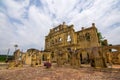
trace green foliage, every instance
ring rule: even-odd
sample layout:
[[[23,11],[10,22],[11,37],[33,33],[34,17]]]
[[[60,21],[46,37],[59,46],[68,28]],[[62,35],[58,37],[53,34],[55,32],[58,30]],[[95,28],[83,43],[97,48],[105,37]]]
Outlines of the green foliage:
[[[98,40],[99,38],[99,43],[103,46],[105,46],[106,45],[104,41],[104,39],[99,31],[98,33],[97,31]]]
[[[6,55],[0,55],[0,62],[5,62],[6,60]]]
[[[102,36],[100,32],[97,32],[97,34],[99,42],[100,44],[102,41]]]
[[[103,39],[103,38],[100,32],[98,32],[97,35],[99,39],[99,40]]]
[[[104,41],[102,39],[101,41],[101,45],[104,46],[106,45]]]
[[[5,62],[6,61],[7,55],[0,55],[0,62]],[[13,57],[9,55],[8,58],[12,58]]]

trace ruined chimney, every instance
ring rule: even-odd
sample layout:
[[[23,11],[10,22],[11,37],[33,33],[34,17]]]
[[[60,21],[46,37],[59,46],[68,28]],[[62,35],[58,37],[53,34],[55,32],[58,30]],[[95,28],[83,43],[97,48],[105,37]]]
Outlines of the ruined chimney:
[[[108,42],[106,38],[104,41],[104,45],[107,46],[108,46]]]
[[[65,22],[63,22],[63,28],[66,28],[67,27]]]
[[[84,30],[84,27],[80,28],[83,30]]]
[[[92,27],[95,27],[95,23],[92,23]]]
[[[53,29],[50,29],[50,33],[53,33]]]
[[[64,25],[67,23],[63,22],[63,26]]]

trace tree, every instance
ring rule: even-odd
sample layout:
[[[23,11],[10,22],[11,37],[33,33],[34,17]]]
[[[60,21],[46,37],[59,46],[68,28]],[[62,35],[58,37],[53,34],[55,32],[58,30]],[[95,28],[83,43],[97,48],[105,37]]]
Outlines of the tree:
[[[104,36],[103,38],[100,32],[97,32],[98,40],[99,38],[99,43],[103,46],[107,45],[105,43]]]

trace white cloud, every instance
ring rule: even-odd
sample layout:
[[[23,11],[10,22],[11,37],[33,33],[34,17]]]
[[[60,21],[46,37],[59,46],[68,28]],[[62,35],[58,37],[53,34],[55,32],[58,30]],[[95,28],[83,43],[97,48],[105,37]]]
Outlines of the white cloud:
[[[107,40],[108,39],[109,40],[109,44],[113,44],[113,42],[115,46],[116,45],[120,43],[120,36],[119,38],[120,30],[120,24],[118,27],[112,30],[105,34]]]
[[[119,5],[120,1],[118,0],[110,0],[106,1],[102,0],[35,0],[35,1],[31,6],[31,1],[29,0],[2,0],[2,4],[0,8],[0,10],[3,12],[0,12],[0,38],[1,42],[0,43],[1,47],[0,47],[3,51],[4,48],[9,48],[13,47],[14,44],[18,44],[22,50],[23,48],[24,50],[32,47],[35,48],[39,49],[44,48],[44,39],[45,37],[48,33],[50,28],[57,26],[57,25],[62,23],[64,21],[68,24],[74,24],[75,28],[76,31],[80,30],[82,26],[83,27],[90,27],[92,22],[96,22],[96,26],[108,40],[110,43],[115,44],[119,44],[120,38],[115,36],[120,35],[120,25],[115,26],[117,24],[120,24],[120,15],[119,17],[120,11],[120,7]],[[36,6],[37,3],[39,6]],[[114,29],[113,26],[114,26],[116,27]],[[38,2],[42,2],[40,3],[38,4]]]
[[[18,1],[18,2],[14,0],[4,0],[3,3],[7,9],[6,8],[7,13],[5,14],[8,14],[10,17],[21,20],[23,15],[24,15],[24,14],[26,10],[25,8],[29,5],[29,0]]]
[[[2,13],[0,13],[0,43],[1,47],[0,45],[0,51],[1,53],[0,54],[2,54],[2,52],[6,53],[8,52],[5,50],[9,50],[7,49],[13,47],[11,45],[11,43],[15,37],[13,29],[15,27],[12,27],[12,26],[7,17],[7,16]],[[14,48],[12,48],[12,49],[13,49]]]

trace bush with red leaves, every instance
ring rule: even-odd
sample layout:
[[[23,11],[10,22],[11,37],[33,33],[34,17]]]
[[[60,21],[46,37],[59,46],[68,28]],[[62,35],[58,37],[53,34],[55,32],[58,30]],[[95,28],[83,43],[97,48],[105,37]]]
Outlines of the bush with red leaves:
[[[52,66],[50,62],[45,62],[44,65],[46,68],[50,68]]]

